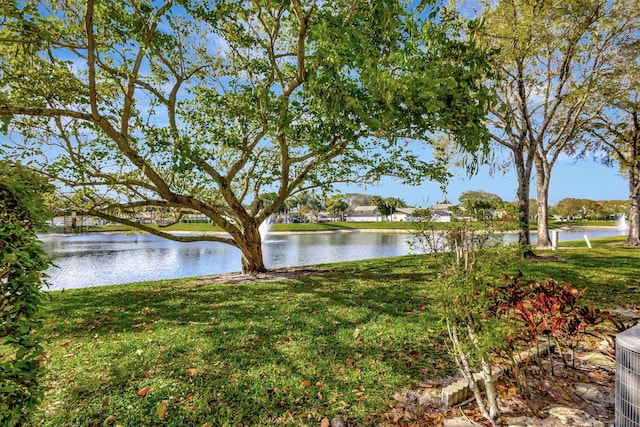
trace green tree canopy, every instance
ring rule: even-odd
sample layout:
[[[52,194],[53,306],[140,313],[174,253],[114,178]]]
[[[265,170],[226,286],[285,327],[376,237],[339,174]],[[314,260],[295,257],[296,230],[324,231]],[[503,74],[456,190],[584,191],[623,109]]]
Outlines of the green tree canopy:
[[[636,18],[631,21],[633,30],[629,36],[617,41],[616,46],[619,53],[611,62],[608,78],[598,83],[593,90],[593,97],[599,101],[591,105],[587,113],[594,118],[584,138],[587,142],[585,153],[600,159],[606,164],[618,166],[622,175],[627,178],[629,198],[629,229],[627,245],[640,246],[640,84],[640,64],[638,60],[640,56],[640,13],[637,9],[630,13]]]
[[[419,15],[404,2],[395,0],[364,2],[359,0],[221,1],[77,0],[50,2],[9,0],[2,2],[0,32],[0,115],[15,155],[23,154],[55,180],[62,192],[81,189],[90,202],[85,212],[179,241],[209,240],[231,244],[243,252],[243,272],[265,271],[258,228],[288,197],[307,190],[327,191],[337,182],[370,183],[387,174],[413,184],[426,179],[444,181],[449,174],[441,163],[424,161],[410,150],[413,140],[429,141],[435,133],[450,135],[470,153],[482,148],[488,138],[483,119],[491,97],[482,83],[487,67],[485,53],[460,35],[471,28],[450,13],[439,15],[434,5],[421,1],[432,13]],[[131,213],[148,206],[200,212],[229,234],[225,236],[204,235],[176,236],[137,222]],[[274,193],[275,197],[263,198],[262,193]]]
[[[489,217],[492,211],[498,208],[502,202],[502,200],[498,195],[480,190],[478,191],[467,191],[461,194],[459,198],[460,203],[462,203],[464,207],[470,214],[476,218],[483,219]]]
[[[359,193],[346,193],[345,196],[350,202],[351,206],[367,206],[372,205],[372,195],[365,194]]]
[[[326,208],[328,212],[332,213],[334,218],[338,217],[342,219],[344,215],[351,205],[349,199],[344,195],[340,194],[336,194],[328,198],[326,202]]]
[[[556,208],[557,214],[564,218],[577,219],[585,219],[599,216],[602,212],[600,205],[596,202],[588,199],[565,198],[556,203]]]
[[[524,249],[529,245],[529,202],[532,171],[535,166],[537,201],[537,247],[545,247],[551,244],[548,228],[548,194],[552,169],[562,155],[573,154],[578,150],[581,137],[593,123],[595,112],[603,106],[602,98],[593,95],[594,88],[600,84],[610,86],[616,83],[611,77],[611,65],[616,62],[620,42],[637,32],[637,24],[640,7],[638,0],[600,0],[551,2],[547,1],[502,0],[495,2],[483,2],[485,23],[480,40],[496,49],[495,66],[499,78],[494,81],[499,100],[492,108],[490,119],[491,139],[509,151],[512,156],[518,182],[519,221],[520,225],[519,241]]]
[[[601,212],[604,216],[613,217],[618,217],[623,215],[627,218],[629,216],[630,200],[609,200],[601,203]]]
[[[377,208],[377,213],[384,216],[388,218],[388,217],[396,212],[397,208],[406,206],[406,202],[402,199],[391,197],[384,198],[380,196],[372,196],[371,201]]]

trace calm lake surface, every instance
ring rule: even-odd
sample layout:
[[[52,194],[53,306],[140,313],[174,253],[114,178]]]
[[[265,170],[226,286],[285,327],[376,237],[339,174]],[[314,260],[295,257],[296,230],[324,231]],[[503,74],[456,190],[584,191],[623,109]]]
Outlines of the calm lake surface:
[[[181,278],[240,271],[241,252],[228,245],[212,242],[181,243],[146,234],[93,233],[77,235],[41,235],[45,250],[53,257],[55,266],[47,271],[51,290],[56,290],[126,283],[141,281]],[[263,245],[265,263],[268,268],[300,266],[314,264],[377,258],[410,254],[406,233],[364,232],[336,232],[332,233],[317,233],[269,234]],[[613,228],[590,228],[559,232],[559,241],[583,239],[585,234],[593,238],[627,234],[624,230]],[[506,241],[516,241],[516,235],[508,235]]]

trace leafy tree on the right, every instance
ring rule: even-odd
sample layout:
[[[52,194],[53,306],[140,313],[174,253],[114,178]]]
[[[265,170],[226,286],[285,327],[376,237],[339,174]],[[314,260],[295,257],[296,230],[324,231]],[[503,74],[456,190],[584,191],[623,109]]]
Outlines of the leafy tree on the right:
[[[628,220],[629,228],[627,244],[633,246],[640,246],[640,90],[640,64],[638,60],[640,53],[640,18],[635,17],[635,31],[627,38],[620,40],[618,47],[619,54],[612,63],[610,74],[595,87],[593,98],[597,99],[603,106],[593,105],[593,110],[588,113],[595,118],[585,135],[587,144],[583,153],[600,158],[606,164],[619,166],[621,174],[627,178],[629,189],[629,215]]]
[[[492,109],[489,119],[492,140],[510,152],[518,179],[519,227],[519,242],[524,255],[531,255],[528,222],[531,178],[535,166],[537,201],[537,247],[550,246],[548,223],[548,194],[552,168],[563,154],[571,155],[580,152],[585,135],[593,128],[600,112],[605,111],[606,100],[593,95],[596,88],[612,86],[616,82],[614,70],[620,54],[618,50],[623,42],[637,36],[640,7],[639,0],[601,0],[556,2],[520,0],[501,0],[497,2],[484,2],[483,15],[485,24],[480,39],[486,45],[496,49],[495,68],[497,75],[494,86],[499,99]]]

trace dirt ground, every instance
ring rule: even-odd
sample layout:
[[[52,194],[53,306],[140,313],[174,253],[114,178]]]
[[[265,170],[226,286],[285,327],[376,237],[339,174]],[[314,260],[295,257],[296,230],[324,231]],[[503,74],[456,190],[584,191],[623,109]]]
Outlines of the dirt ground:
[[[524,388],[517,383],[513,371],[502,377],[496,384],[503,425],[535,427],[572,426],[612,426],[615,420],[615,407],[614,400],[615,378],[614,336],[618,332],[608,323],[593,334],[588,333],[583,336],[573,354],[567,351],[563,356],[557,350],[550,356],[546,356],[523,365],[521,371],[526,379]],[[388,425],[417,426],[464,426],[469,425],[490,426],[476,408],[475,399],[449,409],[443,409],[438,399],[429,397],[437,394],[444,384],[426,381],[422,390],[413,390],[397,396],[398,406],[387,415]],[[574,417],[575,413],[582,413],[583,418],[578,420]],[[572,412],[567,418],[557,414]]]
[[[291,267],[287,268],[272,269],[267,272],[253,275],[245,275],[238,272],[213,275],[199,278],[195,280],[195,284],[233,284],[256,283],[264,282],[279,281],[298,278],[313,274],[320,274],[325,270],[309,267]]]

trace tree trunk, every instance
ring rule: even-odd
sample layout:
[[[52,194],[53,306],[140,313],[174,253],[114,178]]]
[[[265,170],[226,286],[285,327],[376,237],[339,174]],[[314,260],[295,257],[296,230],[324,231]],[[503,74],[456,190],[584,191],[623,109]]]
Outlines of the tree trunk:
[[[518,244],[520,248],[521,256],[528,257],[532,256],[533,254],[530,248],[529,209],[530,178],[531,174],[531,160],[525,161],[525,155],[524,150],[513,149],[514,160],[518,182],[517,196],[518,200]]]
[[[551,240],[549,236],[548,213],[548,193],[550,181],[550,177],[549,173],[544,171],[541,161],[536,161],[536,185],[538,206],[537,213],[537,248],[546,248],[551,247]]]
[[[547,248],[551,246],[551,241],[549,232],[548,215],[548,195],[545,195],[545,198],[542,203],[538,203],[537,234],[537,248]]]
[[[536,178],[536,191],[538,199],[538,241],[536,245],[537,248],[546,248],[551,247],[551,240],[549,237],[549,177],[546,175],[542,177],[539,169]]]
[[[237,242],[238,246],[242,253],[242,273],[244,274],[253,275],[267,271],[264,262],[262,248],[262,240],[259,231],[259,226],[254,222],[250,223],[244,225],[243,237],[244,238],[242,242]]]
[[[626,244],[632,246],[640,246],[640,172],[639,168],[631,168],[629,171],[630,209],[629,218],[629,229],[628,238]]]
[[[467,353],[459,339],[457,327],[447,320],[447,326],[450,339],[453,345],[454,359],[459,371],[468,384],[474,396],[478,408],[482,416],[489,421],[492,427],[497,427],[500,415],[497,402],[489,403],[491,410],[497,412],[491,413],[484,401],[482,395],[480,388],[473,375],[473,371],[470,365]],[[494,392],[493,396],[488,396],[489,399],[496,397]],[[491,377],[488,382],[492,382]],[[485,382],[485,387],[488,385]]]

